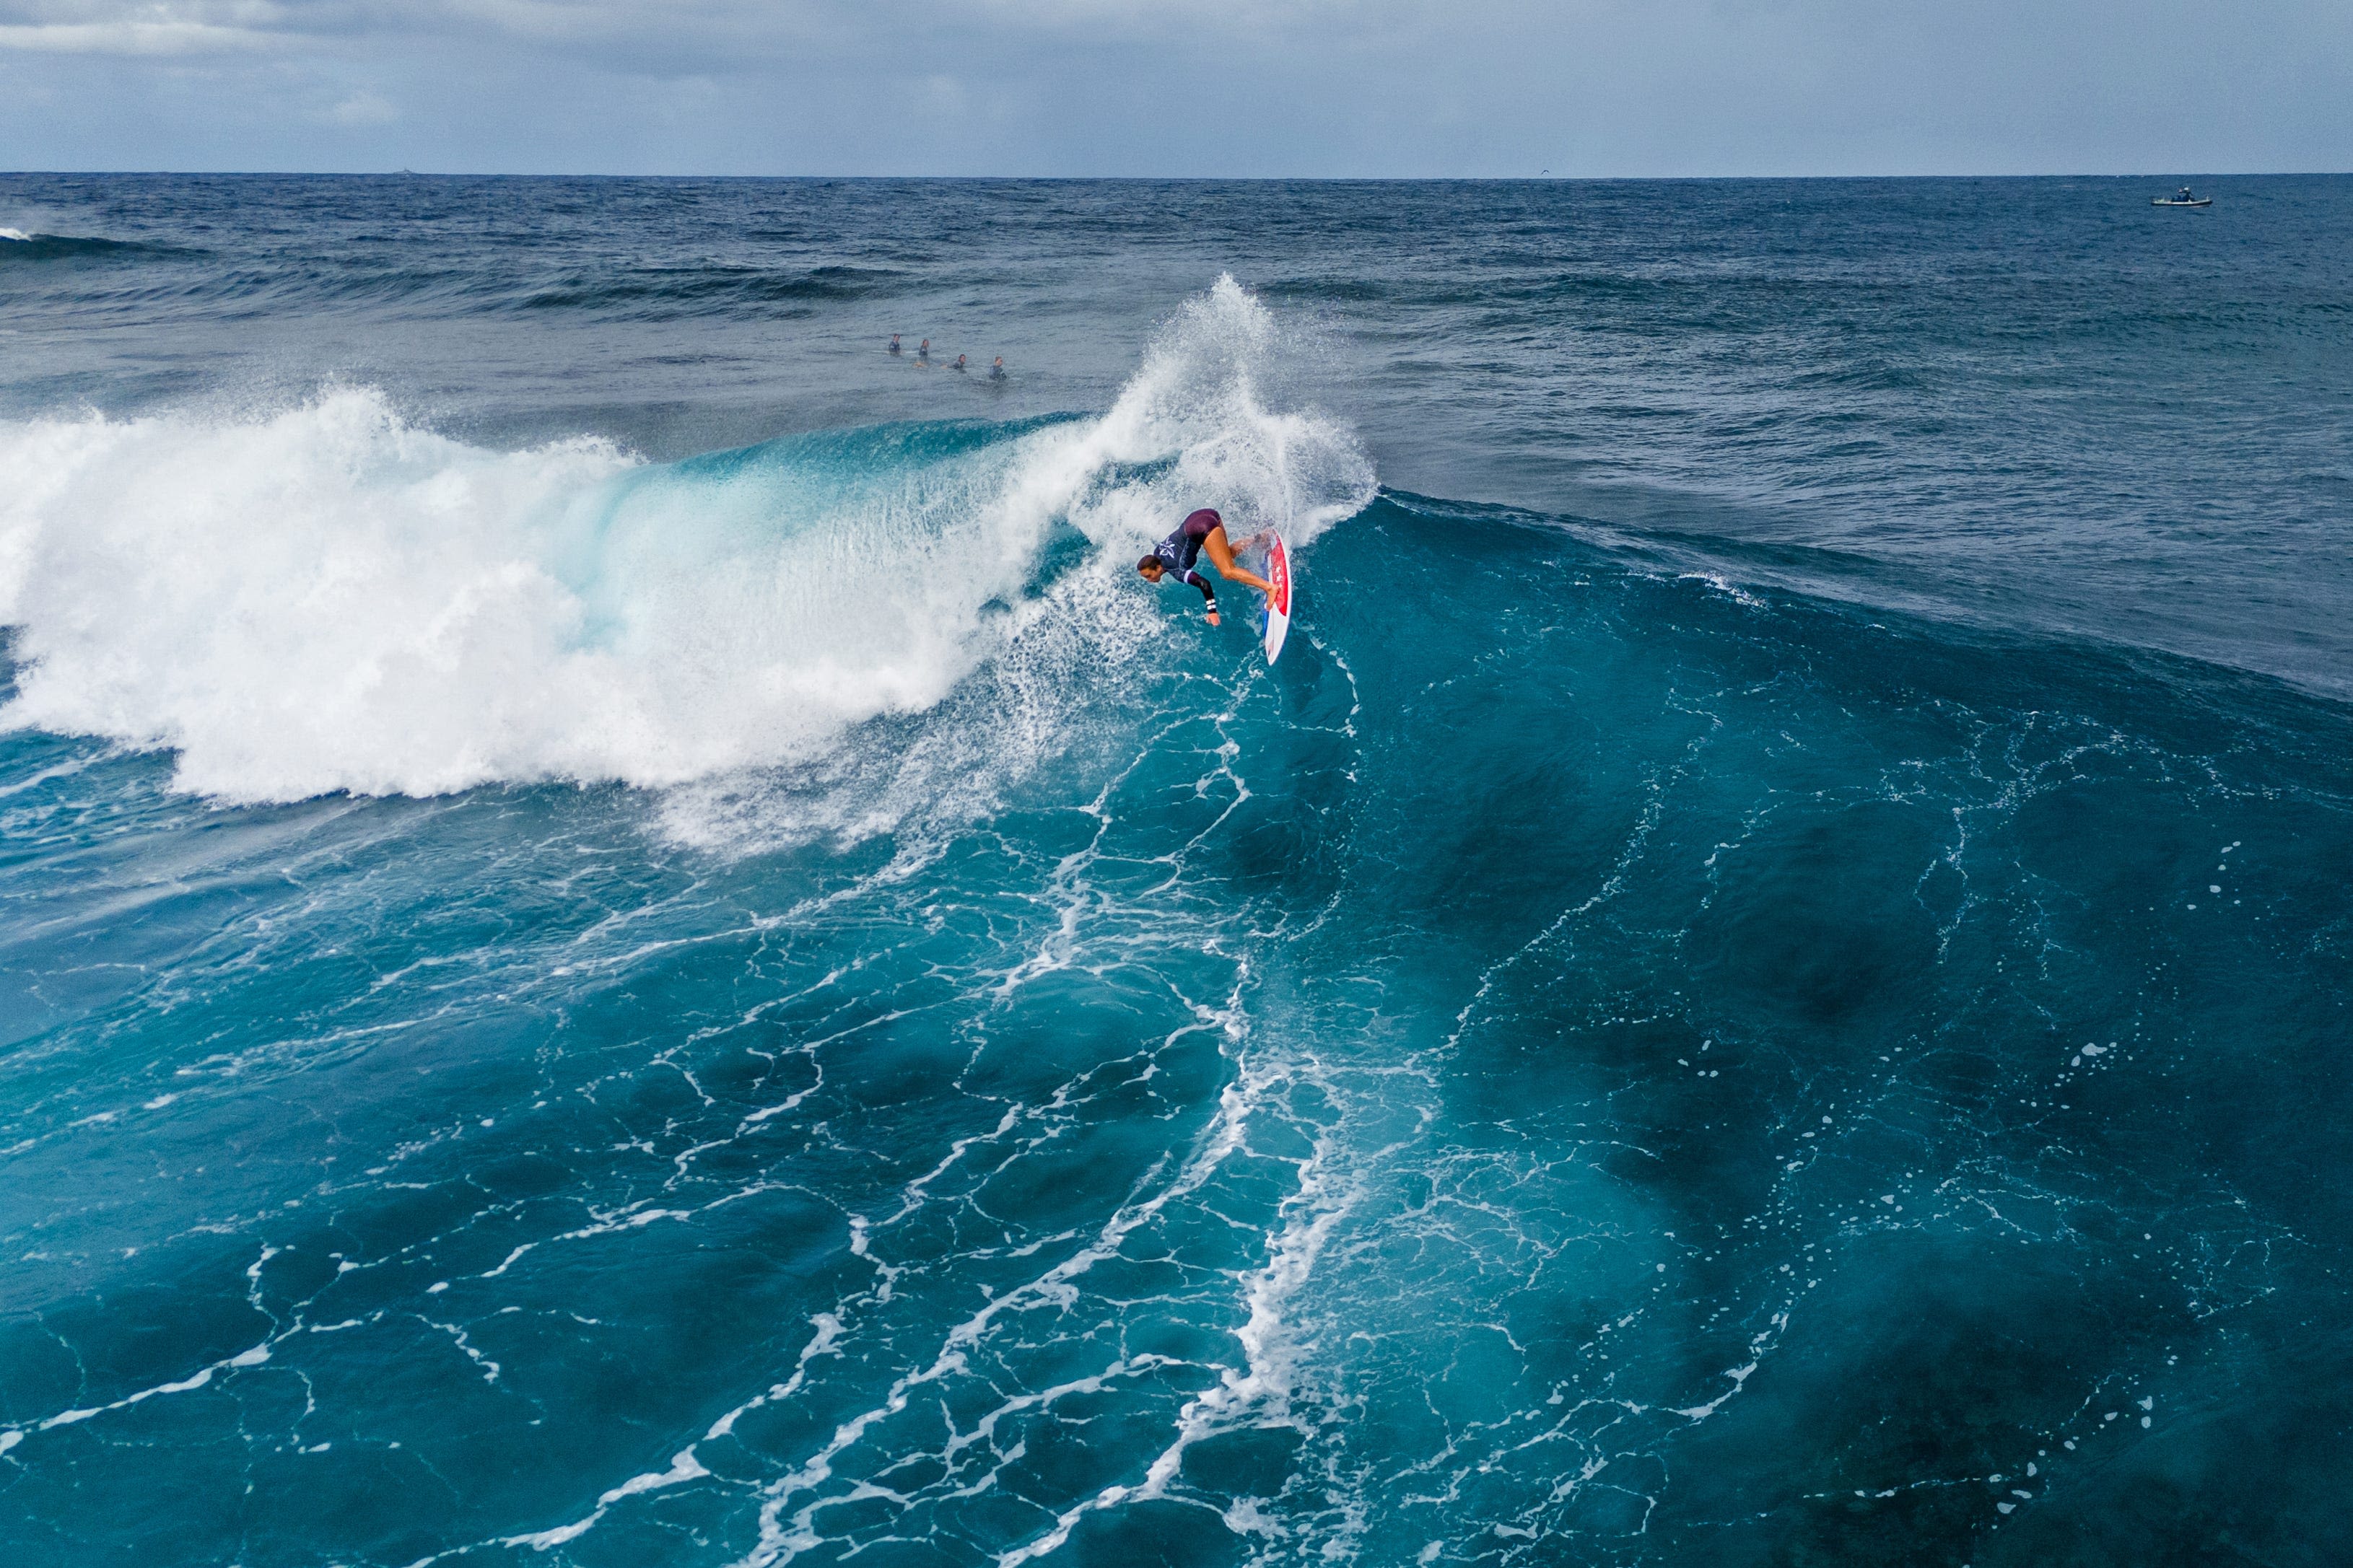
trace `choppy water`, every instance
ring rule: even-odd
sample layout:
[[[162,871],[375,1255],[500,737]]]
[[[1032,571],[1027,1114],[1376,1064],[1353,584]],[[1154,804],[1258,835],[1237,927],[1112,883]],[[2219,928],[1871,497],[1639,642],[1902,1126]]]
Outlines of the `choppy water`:
[[[11,178],[1,182],[0,616],[8,626],[0,816],[0,1545],[23,1563],[2326,1563],[2348,1528],[2348,903],[2353,179],[2218,182],[2214,209],[2158,213],[2131,181],[1340,186]],[[1291,531],[1303,606],[1280,667],[1132,576],[1135,550],[1199,503]]]

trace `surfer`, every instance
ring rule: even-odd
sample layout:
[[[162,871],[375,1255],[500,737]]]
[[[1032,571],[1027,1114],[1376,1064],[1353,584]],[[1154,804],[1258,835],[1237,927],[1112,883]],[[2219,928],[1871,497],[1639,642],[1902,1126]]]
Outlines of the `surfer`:
[[[1138,570],[1147,582],[1158,584],[1166,574],[1174,574],[1176,580],[1198,587],[1204,595],[1207,617],[1213,626],[1221,624],[1215,591],[1209,581],[1193,568],[1197,560],[1205,551],[1219,574],[1228,580],[1246,583],[1271,598],[1274,590],[1269,582],[1238,565],[1221,518],[1213,509],[1200,509],[1189,514],[1179,527],[1138,562]],[[1244,544],[1256,544],[1261,536],[1254,536]]]
[[[951,368],[961,373],[967,369],[966,354],[959,353]]]
[[[902,353],[899,334],[893,333],[891,337],[888,353],[893,355],[898,355]]]
[[[1006,373],[1002,355],[996,357],[989,374],[989,380],[999,381],[1006,379]]]

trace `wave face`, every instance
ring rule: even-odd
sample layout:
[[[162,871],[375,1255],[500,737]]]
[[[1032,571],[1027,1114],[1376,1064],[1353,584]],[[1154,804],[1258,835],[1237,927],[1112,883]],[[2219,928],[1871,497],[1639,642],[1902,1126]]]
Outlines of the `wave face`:
[[[1461,208],[1526,207],[1490,260],[1670,209],[1704,239],[1683,271],[1595,268],[1498,285],[1427,191],[749,186],[723,196],[776,272],[901,268],[909,296],[1052,318],[1071,362],[983,382],[893,358],[861,315],[852,350],[743,304],[649,323],[644,298],[496,308],[555,272],[516,206],[691,252],[702,186],[318,182],[315,221],[269,205],[277,182],[59,181],[39,227],[216,247],[214,259],[19,268],[44,280],[1,302],[0,593],[0,1552],[10,1564],[1092,1565],[2289,1563],[2351,1532],[2337,1393],[2353,1371],[2353,1095],[2345,1079],[2353,712],[2251,656],[2198,662],[2118,615],[2080,636],[2000,585],[2019,560],[2089,560],[2061,515],[2168,426],[2118,434],[2010,534],[1932,498],[1954,470],[1903,418],[1936,354],[1856,368],[1934,299],[1800,336],[1847,416],[1773,379],[1759,299],[1923,256],[1971,289],[1943,233],[1883,189],[1588,192],[1593,216],[1481,187]],[[1706,484],[1590,513],[1542,503],[1545,473],[1584,460],[1519,395],[1457,396],[1465,363],[1514,378],[1518,327],[1448,349],[1418,333],[1433,306],[1510,319],[1551,289],[1601,337],[1650,321],[1614,386],[1681,386],[1776,483],[1840,469],[1896,550],[1724,526]],[[1301,606],[1282,663],[1132,571],[1138,549],[1203,501],[1294,540]],[[2310,464],[2213,503],[2215,622],[2266,614],[2229,584],[2266,559],[2278,616],[2253,631],[2327,661],[2300,513],[2264,539],[2229,531],[2283,494],[2327,498],[2323,408],[2282,435]],[[1511,506],[1413,494],[1388,456],[1518,436],[1529,492]],[[2046,460],[2101,421],[2071,396],[2018,447],[1979,392],[1938,383],[1974,462]],[[336,290],[385,261],[469,280],[428,314]],[[2236,406],[2243,418],[2344,346],[2320,303],[2285,319],[2315,346]],[[1793,250],[1786,205],[1913,247]],[[1255,294],[1198,267],[1205,226],[1287,284]],[[1642,416],[1686,477],[1722,470],[1662,402]],[[1351,204],[1375,214],[1383,272],[1327,243]],[[21,300],[79,299],[79,359]],[[1322,289],[1377,315],[1363,332],[1303,306]],[[228,232],[240,204],[284,218],[266,245]],[[1971,551],[1988,560],[1983,605],[1948,591]],[[2046,388],[2092,373],[2037,339]]]

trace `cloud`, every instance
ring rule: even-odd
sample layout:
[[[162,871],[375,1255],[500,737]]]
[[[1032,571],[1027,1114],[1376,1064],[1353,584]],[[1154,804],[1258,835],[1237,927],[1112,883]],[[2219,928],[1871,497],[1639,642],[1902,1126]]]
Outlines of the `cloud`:
[[[258,11],[260,7],[152,5],[85,5],[0,7],[0,50],[47,53],[162,56],[212,53],[267,47],[270,35],[254,26],[257,16],[218,14]]]
[[[325,47],[366,38],[500,39],[600,60],[617,69],[672,75],[688,58],[702,68],[724,72],[796,51],[889,56],[955,38],[1014,42],[1058,37],[1088,44],[1186,39],[1239,32],[1260,37],[1309,24],[1331,25],[1421,0],[681,0],[649,5],[640,0],[0,0],[0,48],[30,52],[162,55],[309,46]]]
[[[2226,15],[2204,0],[0,0],[0,142],[22,166],[316,167],[321,119],[348,128],[331,143],[360,165],[530,171],[872,174],[1393,174],[1905,173],[2345,167],[2353,163],[2353,8],[2340,0],[2249,0]]]
[[[327,118],[339,124],[358,127],[387,124],[398,119],[401,112],[397,105],[373,91],[363,89],[343,100],[328,111]]]

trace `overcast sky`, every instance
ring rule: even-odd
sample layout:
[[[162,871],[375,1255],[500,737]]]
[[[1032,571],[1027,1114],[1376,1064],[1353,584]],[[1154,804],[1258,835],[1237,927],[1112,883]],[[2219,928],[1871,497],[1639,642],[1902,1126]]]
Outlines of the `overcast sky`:
[[[1425,175],[1660,175],[2353,170],[2353,0],[0,0],[0,168],[900,174]]]

